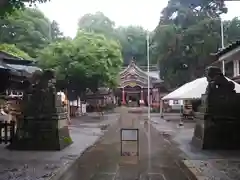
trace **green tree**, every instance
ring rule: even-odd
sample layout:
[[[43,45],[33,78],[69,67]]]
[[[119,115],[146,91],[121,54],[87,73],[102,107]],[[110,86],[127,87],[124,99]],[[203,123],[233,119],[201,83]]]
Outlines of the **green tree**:
[[[51,26],[50,31],[50,41],[57,41],[61,40],[65,38],[62,32],[60,31],[58,23],[54,20],[51,22],[50,28]]]
[[[122,47],[122,52],[124,59],[124,63],[127,64],[131,61],[132,58],[135,58],[137,63],[140,65],[146,65],[146,39],[147,31],[142,28],[143,27],[135,26],[129,26],[127,27],[120,27],[116,29],[116,38],[120,43]]]
[[[43,48],[51,42],[56,41],[62,38],[62,34],[59,29],[57,24],[55,21],[51,22],[39,9],[28,8],[23,11],[16,11],[10,15],[6,16],[4,19],[0,19],[0,43],[16,44],[16,47],[22,50],[27,53],[32,57],[36,57],[39,50]]]
[[[109,38],[113,38],[115,36],[114,33],[115,22],[110,19],[101,12],[97,12],[94,14],[86,14],[82,17],[81,18],[78,23],[78,28],[79,30],[83,30],[87,32],[92,32],[105,35],[105,36]]]
[[[134,57],[136,60],[138,64],[144,65],[146,62],[146,33],[148,32],[141,27],[139,26],[134,26],[120,27],[116,28],[115,26],[115,22],[110,19],[101,12],[98,12],[94,14],[87,14],[85,15],[79,20],[78,25],[79,30],[83,30],[88,32],[92,32],[100,34],[102,34],[106,37],[110,39],[113,39],[121,44],[122,48],[122,55],[124,60],[124,64],[128,64],[130,60]]]
[[[14,56],[18,57],[19,58],[30,60],[31,58],[28,54],[17,48],[15,45],[11,44],[0,44],[0,51],[2,51]]]
[[[203,75],[205,67],[211,64],[215,59],[209,56],[210,54],[217,51],[221,46],[220,21],[219,15],[226,11],[225,5],[214,1],[203,0],[195,1],[191,1],[193,4],[189,6],[189,1],[185,0],[170,0],[167,6],[163,11],[159,24],[154,32],[154,42],[152,48],[152,54],[156,62],[159,61],[162,76],[169,87],[175,87],[194,79]],[[240,32],[240,27],[239,20],[236,18],[231,21],[224,21],[224,31],[226,44],[239,38]]]
[[[224,1],[220,0],[169,0],[167,5],[162,11],[162,17],[161,15],[160,23],[164,23],[174,22],[174,23],[182,26],[196,23],[199,20],[201,20],[207,17],[210,18],[219,18],[219,15],[227,12],[227,9],[224,3]]]
[[[37,3],[44,3],[50,0],[1,0],[0,3],[0,17],[13,12],[14,10],[19,9],[23,9],[25,7],[26,3],[30,3],[28,4],[33,5]]]
[[[83,31],[79,31],[75,39],[71,40],[72,39],[63,40],[52,44],[45,48],[41,53],[39,57],[39,64],[44,68],[52,68],[56,70],[57,74],[58,81],[66,85],[70,91],[74,90],[80,93],[84,92],[86,88],[96,91],[98,87],[105,86],[113,88],[117,85],[117,77],[121,67],[122,63],[121,49],[118,43],[112,40],[107,39],[102,35],[97,34]]]

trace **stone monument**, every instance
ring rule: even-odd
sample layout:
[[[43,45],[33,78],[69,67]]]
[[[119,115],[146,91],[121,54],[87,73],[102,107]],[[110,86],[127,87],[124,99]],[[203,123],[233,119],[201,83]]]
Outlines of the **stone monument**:
[[[214,149],[219,150],[236,149],[240,149],[240,109],[240,94],[235,93],[235,86],[233,82],[227,80],[224,76],[219,68],[211,66],[206,69],[206,76],[208,83],[205,94],[203,94],[201,99],[202,101],[200,113],[196,114],[196,124],[192,141],[193,145],[202,149]]]
[[[28,88],[25,90],[21,106],[22,110],[22,114],[18,116],[17,125],[17,131],[12,143],[8,147],[9,149],[24,150],[60,150],[64,148],[72,143],[69,133],[67,121],[67,113],[62,104],[60,96],[56,94],[55,83],[55,76],[54,72],[50,70],[47,70],[43,72],[37,72],[33,75],[32,79],[24,83],[28,84]]]

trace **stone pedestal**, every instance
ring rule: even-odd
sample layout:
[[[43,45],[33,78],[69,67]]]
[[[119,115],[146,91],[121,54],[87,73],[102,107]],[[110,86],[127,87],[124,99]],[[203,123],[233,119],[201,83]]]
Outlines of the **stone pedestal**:
[[[17,129],[16,135],[12,142],[8,147],[9,149],[20,150],[60,150],[71,144],[72,142],[69,132],[66,116],[65,114],[57,114],[59,115],[52,116],[52,118],[46,121],[41,118],[37,119],[34,119],[37,117],[27,117],[25,118],[23,123],[19,123],[19,127]]]
[[[218,119],[217,123],[210,119],[206,118],[205,121],[202,117],[202,119],[197,119],[193,137],[192,139],[192,143],[195,147],[203,149],[220,150],[235,150],[240,149],[240,122],[236,120],[231,120],[224,118],[218,118]]]
[[[72,142],[69,132],[68,127],[67,121],[68,115],[65,108],[63,107],[60,96],[50,89],[45,91],[37,90],[29,94],[24,95],[23,99],[22,116],[18,118],[18,124],[17,131],[12,143],[8,147],[9,149],[20,150],[60,150],[71,144]]]
[[[194,135],[192,139],[192,144],[196,147],[203,149],[228,150],[236,150],[240,149],[240,114],[238,109],[240,104],[240,94],[231,94],[233,95],[217,96],[210,97],[206,95],[202,95],[202,108],[200,109],[201,113],[195,113],[196,124],[194,132]]]

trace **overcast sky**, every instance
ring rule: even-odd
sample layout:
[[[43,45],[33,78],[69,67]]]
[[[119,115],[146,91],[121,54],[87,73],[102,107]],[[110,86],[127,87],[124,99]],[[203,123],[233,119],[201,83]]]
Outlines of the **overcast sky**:
[[[77,25],[78,19],[82,16],[87,13],[94,13],[98,11],[102,12],[112,20],[115,21],[117,26],[122,25],[122,26],[133,25],[139,25],[144,27],[145,29],[152,30],[155,28],[158,23],[160,17],[160,13],[163,8],[167,5],[167,0],[50,0],[52,1],[37,6],[44,12],[46,16],[52,20],[56,20],[59,24],[61,29],[66,36],[74,37],[76,33],[77,29]],[[240,7],[240,1],[236,2],[227,2],[228,12],[227,14],[223,16],[223,19],[232,19],[233,17],[240,16],[240,11],[238,7]]]

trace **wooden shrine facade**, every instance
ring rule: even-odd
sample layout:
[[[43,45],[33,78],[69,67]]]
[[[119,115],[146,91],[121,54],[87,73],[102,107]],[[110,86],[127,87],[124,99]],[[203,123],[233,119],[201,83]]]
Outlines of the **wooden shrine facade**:
[[[148,102],[148,72],[143,70],[143,68],[138,67],[135,62],[136,61],[132,61],[127,67],[120,72],[120,81],[117,93],[114,94],[117,95],[117,96],[122,105],[126,105],[130,101],[135,101],[139,103],[139,105],[144,105],[148,106],[148,104],[155,106],[159,106],[160,104],[160,98],[164,95],[165,95],[167,91],[163,84],[163,80],[160,79],[159,75],[159,71],[155,68],[156,69],[151,69],[149,73],[150,83],[150,102]]]

